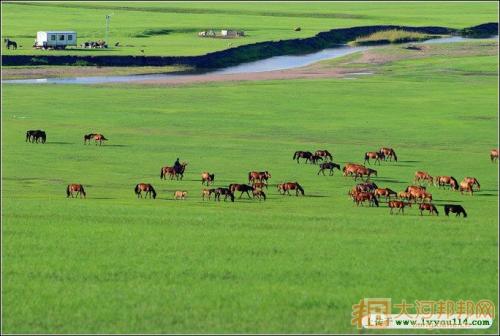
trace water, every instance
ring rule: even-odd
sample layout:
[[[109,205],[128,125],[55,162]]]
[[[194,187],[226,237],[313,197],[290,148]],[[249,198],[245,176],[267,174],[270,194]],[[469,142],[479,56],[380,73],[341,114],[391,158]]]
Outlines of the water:
[[[124,76],[99,76],[79,77],[57,78],[26,79],[12,80],[3,80],[2,83],[19,84],[88,84],[119,83],[149,80],[185,78],[195,77],[197,78],[214,75],[223,75],[247,73],[254,73],[281,70],[303,67],[322,60],[332,59],[376,47],[360,46],[354,47],[343,45],[336,48],[329,48],[313,53],[303,55],[285,56],[279,56],[229,67],[201,74],[192,75],[172,74],[122,75]],[[433,39],[412,44],[421,44],[450,43],[468,41],[476,39],[465,38],[457,36]],[[498,39],[498,35],[487,40]]]

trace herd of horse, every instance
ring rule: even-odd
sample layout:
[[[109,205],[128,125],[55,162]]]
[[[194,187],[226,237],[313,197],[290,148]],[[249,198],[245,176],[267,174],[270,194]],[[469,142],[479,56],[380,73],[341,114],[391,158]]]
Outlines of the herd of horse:
[[[318,150],[313,153],[309,151],[296,151],[292,158],[299,163],[301,158],[312,164],[319,164],[318,175],[328,170],[331,177],[334,173],[334,169],[341,171],[344,177],[353,177],[355,182],[359,178],[364,181],[357,184],[348,191],[348,195],[357,206],[366,205],[379,207],[381,198],[385,199],[392,215],[396,209],[398,213],[404,214],[404,209],[417,204],[421,215],[426,211],[431,215],[439,215],[439,211],[433,203],[433,195],[426,189],[431,185],[440,189],[445,188],[473,195],[475,191],[480,191],[481,186],[477,178],[467,176],[460,182],[453,176],[432,176],[426,171],[417,171],[414,176],[413,185],[408,186],[404,191],[397,192],[389,188],[380,188],[374,182],[370,182],[370,178],[378,174],[377,170],[355,163],[346,163],[342,169],[340,164],[334,163],[332,154],[327,150]],[[268,190],[269,180],[272,176],[269,171],[253,171],[248,173],[248,183],[240,184],[231,184],[227,187],[209,188],[202,188],[202,200],[211,200],[212,194],[215,201],[225,200],[235,201],[235,194],[239,192],[239,198],[246,194],[248,198],[252,198],[265,201],[267,197],[264,189]],[[389,160],[397,162],[398,158],[393,148],[383,147],[376,151],[366,152],[364,156],[364,163],[371,164],[369,160],[374,160],[374,164]],[[168,178],[182,181],[188,162],[181,163],[177,161],[175,166],[163,166],[160,171],[160,179],[164,180]],[[278,193],[282,195],[290,195],[293,191],[296,196],[305,195],[304,188],[296,181],[276,184]],[[139,183],[134,187],[134,192],[138,198],[147,197],[155,199],[158,193],[150,183]],[[28,130],[26,134],[26,142],[37,143],[45,143],[47,138],[46,132],[42,130]],[[85,188],[80,184],[69,184],[66,189],[67,197],[86,197]],[[447,217],[451,212],[459,216],[467,217],[467,213],[461,205],[455,204],[444,204],[444,212]],[[93,139],[96,144],[102,145],[104,141],[108,140],[103,134],[97,133],[84,134],[84,144],[90,144]],[[215,182],[215,173],[203,172],[201,176],[201,184],[208,187]],[[499,149],[494,149],[489,152],[491,163],[498,162]],[[174,199],[186,199],[187,191],[174,191]]]

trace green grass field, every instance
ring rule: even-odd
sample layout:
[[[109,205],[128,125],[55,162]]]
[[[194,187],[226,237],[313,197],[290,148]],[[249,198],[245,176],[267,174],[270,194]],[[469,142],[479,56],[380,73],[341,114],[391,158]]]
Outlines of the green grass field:
[[[494,1],[474,3],[365,3],[289,3],[285,6],[281,3],[218,3],[194,2],[190,3],[92,2],[39,3],[34,2],[14,3],[2,3],[2,38],[9,37],[23,46],[17,50],[6,50],[2,43],[2,52],[6,54],[51,55],[66,54],[89,55],[142,55],[142,49],[145,55],[197,55],[250,43],[273,40],[310,37],[321,31],[326,31],[334,28],[381,24],[448,26],[454,28],[462,28],[498,20],[498,4]],[[86,49],[59,51],[32,50],[37,31],[50,30],[77,30],[79,43],[89,40],[105,39],[105,15],[112,13],[109,44],[120,42],[121,47],[95,50]],[[245,30],[247,37],[237,39],[222,39],[198,38],[197,32],[208,29],[221,29],[226,28]],[[296,33],[293,28],[301,26],[302,30]]]
[[[488,151],[497,146],[498,55],[438,54],[430,58],[408,59],[377,66],[377,74],[352,80],[342,78],[205,84],[173,87],[129,85],[78,86],[65,85],[3,85],[3,287],[3,333],[44,333],[279,332],[358,332],[350,323],[351,305],[366,297],[389,297],[394,301],[490,299],[498,306],[498,164],[491,164]],[[391,216],[384,202],[380,208],[355,207],[346,193],[355,183],[337,172],[333,177],[316,176],[317,166],[295,163],[291,158],[295,150],[329,149],[338,163],[361,162],[364,152],[385,146],[395,147],[400,161],[381,164],[375,183],[399,191],[409,185],[416,170],[427,170],[433,175],[476,176],[481,183],[481,191],[472,197],[430,187],[441,216],[421,217],[415,207],[404,215]],[[244,199],[226,203],[200,200],[200,173],[206,170],[216,173],[216,186],[245,182],[249,170],[270,170],[272,177],[267,202]],[[189,162],[185,181],[159,181],[161,166],[172,164],[176,157]],[[306,197],[280,196],[273,185],[287,180],[302,183]],[[132,189],[137,182],[152,182],[160,195],[156,200],[136,199]],[[24,143],[25,130],[40,128],[48,132],[47,145]],[[469,218],[444,217],[442,203],[461,203],[469,213]],[[82,183],[87,187],[88,199],[66,199],[65,188],[68,183]],[[111,140],[104,146],[83,146],[82,135],[91,132],[102,132]],[[172,201],[174,190],[188,190],[188,200]],[[464,12],[457,25],[472,24]],[[485,332],[498,332],[498,322]]]

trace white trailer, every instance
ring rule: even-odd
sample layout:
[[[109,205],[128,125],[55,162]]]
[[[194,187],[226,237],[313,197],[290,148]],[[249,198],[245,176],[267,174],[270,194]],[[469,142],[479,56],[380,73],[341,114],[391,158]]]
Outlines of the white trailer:
[[[60,49],[64,49],[68,46],[77,46],[77,33],[74,31],[38,31],[34,47],[41,48],[48,49],[46,48]]]

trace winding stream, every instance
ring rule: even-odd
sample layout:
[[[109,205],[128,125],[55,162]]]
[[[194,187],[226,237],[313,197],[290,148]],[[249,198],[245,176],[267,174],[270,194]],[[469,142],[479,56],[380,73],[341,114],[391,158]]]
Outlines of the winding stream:
[[[156,74],[134,75],[110,76],[95,76],[79,77],[57,78],[24,79],[8,80],[2,80],[2,84],[86,84],[119,83],[148,80],[185,78],[205,76],[263,72],[290,69],[306,66],[319,61],[336,58],[373,48],[381,46],[361,46],[353,47],[345,45],[338,46],[340,47],[326,49],[313,53],[303,55],[285,56],[279,56],[229,67],[200,74]],[[413,43],[415,44],[453,43],[474,40],[478,39],[465,38],[457,36],[449,37],[428,40],[423,42]],[[498,35],[487,40],[498,40]]]

